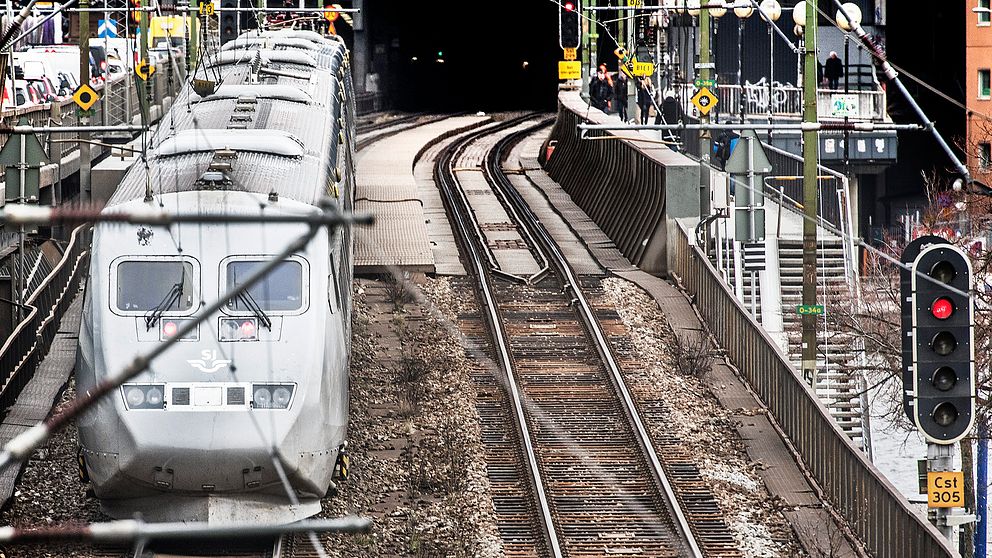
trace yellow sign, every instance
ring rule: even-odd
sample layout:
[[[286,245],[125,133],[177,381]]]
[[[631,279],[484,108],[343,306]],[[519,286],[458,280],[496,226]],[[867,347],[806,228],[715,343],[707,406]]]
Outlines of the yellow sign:
[[[645,1],[641,0],[627,0],[627,3],[628,7],[643,7]]]
[[[697,108],[701,115],[706,116],[716,105],[719,99],[707,88],[702,86],[691,99],[693,104]]]
[[[558,68],[559,79],[566,80],[581,79],[581,62],[577,61],[559,61]]]
[[[964,506],[964,477],[962,472],[927,472],[928,508],[947,508]]]
[[[150,23],[149,35],[153,38],[163,38],[168,37],[181,38],[185,36],[187,27],[187,18],[180,16],[156,16],[151,18]],[[212,10],[213,8],[212,4],[204,4]],[[204,5],[200,5],[202,10]]]
[[[86,111],[90,109],[95,104],[99,98],[98,93],[91,87],[87,84],[83,84],[77,88],[72,95],[73,100],[81,110]]]
[[[153,76],[156,70],[155,66],[151,65],[146,61],[141,61],[136,65],[135,71],[139,78],[146,80]]]
[[[636,76],[640,76],[645,77],[653,75],[654,71],[654,64],[649,62],[636,62],[636,60],[633,64],[633,74]]]
[[[567,61],[573,61],[577,59],[577,48],[564,48],[564,59]]]
[[[210,16],[214,14],[215,10],[213,3],[201,3],[199,6],[199,14],[202,15]]]

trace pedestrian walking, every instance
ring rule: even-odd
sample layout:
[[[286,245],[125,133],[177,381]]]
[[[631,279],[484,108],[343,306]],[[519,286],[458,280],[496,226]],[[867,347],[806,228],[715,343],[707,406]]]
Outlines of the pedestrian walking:
[[[622,122],[628,122],[628,80],[626,76],[622,71],[618,71],[614,84],[614,97],[616,101],[616,105],[617,113]]]
[[[646,77],[643,77],[638,80],[637,87],[637,104],[639,111],[639,120],[642,125],[648,124],[649,115],[650,109],[653,103],[654,91],[653,85],[650,79]]]
[[[843,61],[840,59],[835,51],[831,51],[827,60],[824,66],[824,76],[826,79],[828,84],[828,88],[835,90],[839,88],[839,80],[844,74],[844,68]]]
[[[605,64],[601,64],[598,69],[596,74],[590,82],[590,102],[594,108],[606,112],[613,95],[613,87],[606,70]]]

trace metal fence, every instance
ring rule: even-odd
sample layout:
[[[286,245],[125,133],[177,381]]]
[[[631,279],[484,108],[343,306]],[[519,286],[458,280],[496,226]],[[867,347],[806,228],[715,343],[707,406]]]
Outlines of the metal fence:
[[[747,83],[743,86],[731,84],[719,84],[714,92],[717,97],[716,113],[731,117],[741,114],[742,107],[746,118],[753,119],[779,118],[801,119],[803,110],[803,88],[775,83],[760,82],[755,84]],[[886,109],[885,92],[880,90],[852,90],[848,93],[838,90],[818,89],[817,94],[817,113],[820,120],[834,120],[846,118],[857,121],[889,121]],[[686,114],[695,114],[690,100],[696,91],[694,84],[678,84],[676,92]],[[743,94],[743,108],[741,103]]]
[[[389,105],[387,97],[383,94],[379,93],[364,93],[356,95],[356,111],[357,115],[364,115],[383,111],[388,109]]]
[[[740,303],[712,266],[700,248],[692,243],[686,228],[674,222],[670,234],[669,269],[685,287],[715,338],[766,406],[799,455],[826,498],[845,519],[873,556],[884,558],[932,558],[956,555],[937,529],[914,511],[911,505],[853,444],[773,341]]]
[[[62,257],[54,268],[25,302],[26,317],[14,327],[13,333],[0,348],[0,409],[10,408],[17,396],[31,378],[53,341],[60,322],[76,293],[88,264],[91,229],[89,225],[82,225],[73,231]]]
[[[133,72],[114,76],[108,81],[92,86],[99,93],[99,99],[91,108],[90,124],[103,126],[130,124],[140,115],[140,104]],[[32,126],[79,126],[78,108],[72,99],[66,100],[19,108],[9,108],[0,112],[0,119],[8,123],[16,123],[23,119]],[[166,98],[173,95],[182,81],[181,76],[175,76],[170,64],[164,61],[155,64],[156,70],[150,79],[149,94],[151,98],[149,106],[162,106]],[[41,138],[43,142],[52,141],[50,156],[55,163],[78,149],[77,133],[53,133],[48,137]],[[0,146],[7,140],[0,137]]]

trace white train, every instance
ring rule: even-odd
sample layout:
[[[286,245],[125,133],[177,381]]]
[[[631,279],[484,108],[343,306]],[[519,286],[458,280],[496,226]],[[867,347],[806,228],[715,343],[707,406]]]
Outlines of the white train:
[[[140,513],[147,521],[291,521],[318,513],[346,444],[353,238],[347,227],[333,231],[321,230],[305,250],[283,261],[264,281],[228,303],[158,359],[145,371],[78,421],[81,463],[106,514],[121,518]],[[140,163],[130,170],[105,211],[163,208],[168,211],[242,214],[318,212],[317,203],[329,197],[349,211],[354,201],[354,105],[347,51],[342,42],[304,30],[244,35],[207,63],[224,78],[216,91],[202,98],[187,87],[162,120],[146,169]],[[302,224],[187,224],[167,229],[103,224],[96,227],[77,358],[77,388],[81,393],[173,334],[186,321],[307,230]],[[291,498],[278,469],[283,469],[293,494]]]

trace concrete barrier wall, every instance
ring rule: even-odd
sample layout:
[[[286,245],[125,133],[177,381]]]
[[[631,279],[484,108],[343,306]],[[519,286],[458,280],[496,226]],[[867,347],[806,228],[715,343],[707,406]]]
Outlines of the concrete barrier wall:
[[[558,118],[548,140],[554,144],[554,152],[546,162],[544,152],[540,156],[548,173],[601,228],[632,263],[648,272],[664,275],[667,271],[667,222],[674,219],[699,218],[699,167],[697,163],[639,132],[630,131],[589,132],[584,140],[577,126],[581,123],[620,125],[618,118],[589,107],[581,98],[578,91],[562,91],[559,96]]]

